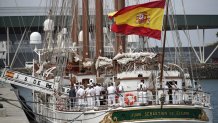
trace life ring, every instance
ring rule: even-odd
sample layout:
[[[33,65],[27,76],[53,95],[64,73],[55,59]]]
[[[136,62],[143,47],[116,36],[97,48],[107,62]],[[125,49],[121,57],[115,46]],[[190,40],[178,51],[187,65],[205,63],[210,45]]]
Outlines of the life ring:
[[[126,105],[128,105],[132,106],[134,103],[135,101],[136,103],[136,96],[134,94],[130,93],[126,93],[125,96],[124,100]]]

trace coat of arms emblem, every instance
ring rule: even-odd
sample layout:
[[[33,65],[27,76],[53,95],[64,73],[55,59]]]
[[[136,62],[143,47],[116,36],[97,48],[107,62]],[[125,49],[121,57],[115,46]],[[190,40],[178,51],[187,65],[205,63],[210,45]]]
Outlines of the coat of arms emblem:
[[[142,13],[138,13],[136,16],[136,23],[139,24],[149,24],[150,22],[150,17],[147,12],[140,12]]]

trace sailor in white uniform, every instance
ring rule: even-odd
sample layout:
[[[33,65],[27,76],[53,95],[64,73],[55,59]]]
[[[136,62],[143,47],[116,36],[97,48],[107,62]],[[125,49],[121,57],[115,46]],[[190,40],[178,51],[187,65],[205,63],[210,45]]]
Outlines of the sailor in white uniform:
[[[86,99],[88,107],[92,106],[91,105],[91,94],[90,90],[91,92],[91,88],[90,84],[87,84],[87,88],[85,90]]]
[[[177,104],[178,102],[177,95],[178,97],[178,89],[176,84],[173,80],[171,87],[172,85],[172,92],[173,104]]]
[[[84,103],[85,89],[84,91],[83,86],[79,86],[79,88],[76,94],[76,95],[78,99],[78,105],[81,106],[84,104]]]
[[[87,99],[86,97],[87,100],[87,103],[88,107],[93,108],[93,107],[95,103],[95,91],[92,84],[87,84],[88,87],[87,87],[85,91]]]
[[[80,86],[78,82],[75,83],[77,84],[74,84],[76,94],[75,105],[74,106],[78,105],[78,101],[77,92],[79,90],[79,86]]]
[[[116,105],[115,104],[115,94],[116,90],[112,83],[108,85],[110,86],[107,88],[108,96],[108,106]]]
[[[89,79],[89,85],[93,85],[94,84],[94,80],[93,79]]]
[[[91,101],[91,107],[92,109],[94,105],[95,107],[95,93],[96,95],[95,90],[92,84],[91,85],[90,94],[91,98],[90,103]]]
[[[183,102],[186,103],[184,104],[189,103],[189,96],[187,91],[185,87],[183,90],[182,96]]]
[[[168,93],[169,89],[167,85],[168,84],[165,84],[164,89],[165,100],[165,104],[169,104],[169,94]]]
[[[75,85],[74,83],[74,85],[76,93],[79,89],[79,85],[80,86],[78,82],[77,81]]]
[[[147,87],[144,83],[144,80],[140,80],[142,81],[138,84],[137,88],[138,92],[138,99],[140,103],[147,103]]]
[[[124,106],[124,86],[121,84],[118,85],[119,95],[119,100],[120,106]]]
[[[96,106],[100,106],[100,98],[99,100],[102,89],[99,84],[96,84],[96,86],[94,88],[96,96]]]

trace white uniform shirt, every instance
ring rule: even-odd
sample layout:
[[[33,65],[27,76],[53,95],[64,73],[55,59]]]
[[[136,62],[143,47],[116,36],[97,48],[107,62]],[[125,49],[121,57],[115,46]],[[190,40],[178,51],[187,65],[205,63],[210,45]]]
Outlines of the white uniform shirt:
[[[88,96],[92,95],[90,93],[90,88],[88,86],[85,90],[86,95]]]
[[[114,87],[115,86],[110,86],[107,88],[108,94],[114,94],[116,91]]]
[[[87,87],[85,91],[86,95],[86,96],[90,96],[89,87]]]
[[[92,88],[90,88],[90,94],[91,96],[95,96],[95,90],[92,86]]]
[[[85,92],[83,88],[79,88],[79,89],[76,94],[77,94],[78,97],[80,97],[84,96]]]
[[[76,94],[79,89],[78,85],[74,84],[74,85],[75,90]]]
[[[118,88],[120,92],[124,92],[124,88],[123,85],[120,84]]]
[[[137,87],[138,90],[143,90],[147,89],[146,83],[145,85],[143,82],[140,82]]]
[[[102,90],[103,89],[99,86],[97,86],[94,88],[95,90],[96,95],[100,95],[100,93]]]

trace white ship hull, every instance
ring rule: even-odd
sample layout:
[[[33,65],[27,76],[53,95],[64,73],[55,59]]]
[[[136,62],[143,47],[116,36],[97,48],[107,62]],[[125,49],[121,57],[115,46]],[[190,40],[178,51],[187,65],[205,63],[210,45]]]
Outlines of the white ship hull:
[[[70,112],[56,111],[52,111],[52,109],[46,108],[42,105],[41,110],[42,108],[42,112],[37,112],[44,116],[44,118],[39,118],[38,116],[38,121],[41,122],[45,122],[45,119],[47,122],[56,123],[71,123],[69,122],[78,123],[98,123],[100,122],[105,123],[103,122],[109,123],[116,122],[115,120],[114,122],[114,118],[110,117],[108,114],[112,112],[121,111],[130,112],[144,109],[144,112],[141,112],[135,113],[130,115],[131,118],[137,117],[142,119],[129,119],[128,117],[124,116],[124,119],[127,118],[127,120],[117,121],[117,122],[128,123],[133,123],[131,122],[138,123],[189,123],[213,123],[212,118],[213,120],[212,111],[212,110],[207,107],[180,105],[164,105],[162,110],[160,106],[160,105],[149,106],[131,107],[121,108],[111,109],[98,111],[90,110],[92,111],[78,112]],[[181,115],[187,115],[186,112],[180,112],[179,110],[185,110],[189,110],[189,111],[196,109],[203,110],[204,113],[205,111],[206,117],[200,117],[199,115],[197,119],[193,118],[185,118]],[[143,119],[143,113],[144,113],[144,114],[148,113],[151,117],[148,119]],[[168,109],[178,109],[178,110],[178,111],[171,112],[167,112]],[[164,112],[163,116],[158,116],[158,111]],[[155,110],[152,112],[148,112],[145,110]],[[176,116],[173,118],[168,118],[172,116],[172,115]],[[154,118],[156,117],[163,117],[161,118]],[[174,113],[177,112],[177,114],[171,114]],[[137,116],[142,115],[139,117]]]

